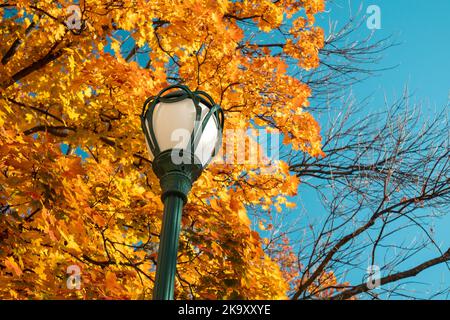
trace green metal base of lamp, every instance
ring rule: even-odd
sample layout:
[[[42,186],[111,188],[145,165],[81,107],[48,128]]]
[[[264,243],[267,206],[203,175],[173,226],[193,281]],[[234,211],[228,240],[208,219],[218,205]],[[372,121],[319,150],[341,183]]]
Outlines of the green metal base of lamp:
[[[181,150],[173,149],[175,150],[166,150],[159,154],[153,161],[153,170],[160,180],[162,192],[162,201],[169,195],[174,194],[182,197],[184,202],[186,202],[187,196],[192,186],[192,184],[200,175],[202,171],[202,166],[199,159],[194,154],[186,154]]]

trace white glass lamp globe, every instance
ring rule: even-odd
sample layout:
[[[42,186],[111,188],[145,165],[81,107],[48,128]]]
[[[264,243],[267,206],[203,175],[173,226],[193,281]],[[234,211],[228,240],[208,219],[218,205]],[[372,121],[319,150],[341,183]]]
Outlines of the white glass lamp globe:
[[[196,108],[193,100],[187,97],[181,101],[171,102],[160,102],[155,105],[151,121],[152,121],[153,130],[160,152],[177,149],[192,152],[190,145],[191,138],[194,128],[199,127],[201,137],[193,153],[201,163],[203,167],[208,163],[213,155],[220,133],[219,121],[214,113],[209,119],[203,131],[201,131],[202,123],[210,109],[200,102],[201,112],[200,121],[196,125]],[[155,156],[152,152],[147,140],[147,146],[149,150],[150,160],[153,160]],[[146,129],[150,132],[149,119],[145,120]]]

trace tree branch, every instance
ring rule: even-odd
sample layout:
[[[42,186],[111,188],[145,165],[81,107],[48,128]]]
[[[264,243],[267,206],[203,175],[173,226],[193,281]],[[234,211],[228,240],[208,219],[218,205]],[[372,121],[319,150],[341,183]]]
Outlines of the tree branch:
[[[4,55],[1,61],[2,65],[6,65],[8,62],[14,55],[17,51],[19,47],[23,42],[23,40],[19,38],[17,38],[12,44],[8,50]],[[35,22],[32,22],[27,28],[25,31],[25,37],[29,35],[29,34],[36,25]]]
[[[24,131],[23,133],[26,135],[31,135],[31,134],[43,131],[48,132],[55,136],[62,137],[67,137],[68,135],[68,130],[72,131],[76,131],[76,128],[72,127],[62,126],[39,125]]]
[[[413,277],[417,275],[421,272],[429,268],[434,266],[445,262],[450,261],[450,248],[441,256],[425,262],[415,267],[408,270],[391,275],[384,277],[380,279],[380,284],[382,285],[401,280],[407,278]],[[331,300],[341,300],[348,299],[360,293],[366,292],[370,290],[366,283],[364,283],[347,290],[346,290],[332,297],[331,296]]]

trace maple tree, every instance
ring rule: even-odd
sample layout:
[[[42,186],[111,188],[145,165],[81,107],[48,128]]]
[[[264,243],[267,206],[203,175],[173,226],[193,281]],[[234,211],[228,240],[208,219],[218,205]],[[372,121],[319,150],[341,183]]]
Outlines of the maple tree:
[[[151,169],[140,126],[139,116],[144,100],[171,83],[182,83],[192,88],[206,91],[222,106],[226,115],[225,130],[263,127],[276,129],[283,133],[285,144],[315,157],[323,155],[319,125],[306,109],[311,91],[308,86],[289,73],[287,59],[294,59],[299,67],[306,70],[319,66],[318,52],[324,43],[323,31],[314,25],[314,15],[324,9],[324,0],[240,1],[219,0],[149,1],[80,1],[81,26],[74,30],[68,23],[75,12],[66,9],[74,3],[67,1],[36,1],[13,0],[0,3],[1,34],[0,95],[0,297],[5,298],[150,298],[153,285],[162,206],[158,181]],[[287,237],[277,255],[269,255],[263,249],[264,239],[252,228],[249,213],[265,230],[271,222],[259,220],[258,211],[270,215],[273,208],[292,205],[287,198],[296,194],[299,181],[284,161],[273,163],[271,174],[261,174],[257,165],[250,163],[210,165],[195,184],[184,212],[177,273],[176,298],[224,299],[235,298],[262,299],[284,299],[291,287],[299,285],[298,270],[289,266],[294,257]],[[82,282],[80,290],[67,289],[67,268],[72,265],[80,266]],[[280,32],[287,41],[283,46],[265,45],[261,37],[274,37]],[[322,282],[337,282],[330,271],[323,272],[321,281],[310,284],[315,288]]]
[[[449,136],[441,133],[450,131],[448,114],[450,99],[441,111],[425,112],[427,104],[413,97],[406,86],[399,98],[379,105],[367,98],[359,100],[354,88],[364,88],[365,79],[382,71],[377,65],[381,60],[385,51],[398,44],[393,37],[382,38],[369,31],[367,37],[363,37],[367,19],[362,5],[359,13],[350,16],[347,22],[337,27],[337,23],[330,26],[323,46],[319,51],[320,67],[307,72],[299,69],[297,74],[312,90],[310,111],[321,116],[324,128],[322,149],[326,157],[314,157],[303,152],[288,150],[284,156],[291,172],[295,172],[301,180],[297,197],[299,204],[319,200],[310,208],[296,209],[295,220],[285,220],[283,216],[272,222],[275,226],[270,233],[265,251],[272,255],[280,253],[274,243],[284,242],[287,234],[294,252],[291,258],[285,255],[280,265],[301,278],[288,295],[293,299],[401,299],[448,298],[449,285],[432,279],[430,272],[445,277],[449,269],[450,254],[445,226],[450,210],[450,161]],[[329,12],[341,7],[341,2],[328,6]],[[351,277],[352,283],[342,283]],[[280,47],[287,45],[279,42]]]

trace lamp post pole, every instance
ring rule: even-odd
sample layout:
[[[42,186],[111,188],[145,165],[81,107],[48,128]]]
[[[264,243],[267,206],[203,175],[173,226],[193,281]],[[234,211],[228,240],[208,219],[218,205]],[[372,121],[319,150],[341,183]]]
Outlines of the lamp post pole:
[[[153,295],[153,299],[158,300],[172,300],[174,295],[174,284],[176,271],[178,244],[180,231],[183,201],[178,195],[171,195],[166,198],[164,204],[164,211],[163,222],[161,231],[157,270]]]
[[[183,207],[187,200],[187,196],[192,186],[193,181],[200,175],[202,169],[201,165],[193,163],[174,164],[172,154],[178,151],[165,151],[155,158],[153,162],[153,170],[159,178],[162,190],[162,198],[164,205],[163,221],[160,236],[155,284],[153,294],[153,299],[158,300],[173,300],[179,238],[181,224],[181,220]],[[190,160],[185,157],[182,161],[187,162]]]
[[[182,211],[192,185],[215,154],[221,143],[224,118],[222,109],[216,104],[210,96],[201,91],[192,91],[181,85],[173,85],[163,90],[155,97],[150,98],[144,103],[143,112],[141,117],[142,125],[150,155],[153,159],[152,168],[159,179],[162,191],[162,200],[164,204],[164,209],[157,263],[153,299],[158,300],[172,300],[174,296],[174,290],[179,238],[181,226]],[[173,137],[180,138],[179,129],[187,132],[185,143],[180,145],[179,141]],[[178,91],[162,95],[172,89],[179,89]]]

